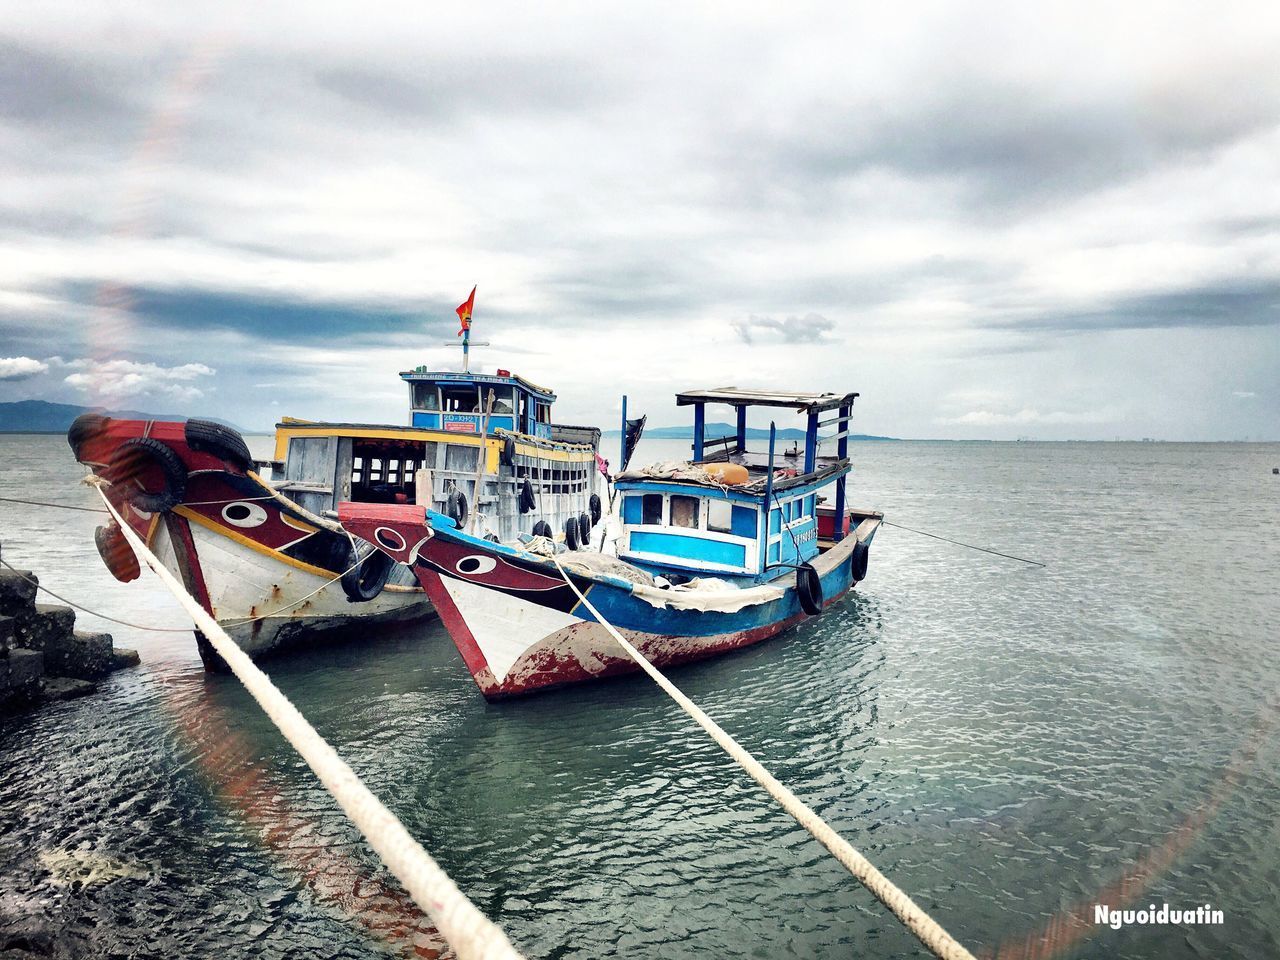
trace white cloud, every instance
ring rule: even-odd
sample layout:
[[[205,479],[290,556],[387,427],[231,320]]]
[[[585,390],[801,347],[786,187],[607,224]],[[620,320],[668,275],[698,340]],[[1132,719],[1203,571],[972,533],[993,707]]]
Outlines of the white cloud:
[[[1233,392],[1233,397],[1240,399],[1249,399],[1256,398],[1257,394],[1253,391],[1244,391],[1238,390]]]
[[[43,373],[50,369],[47,364],[33,358],[23,356],[0,358],[0,381],[12,381],[25,380]]]
[[[78,390],[90,393],[103,400],[114,401],[141,396],[156,396],[181,401],[199,400],[206,395],[204,391],[192,383],[198,378],[214,375],[217,371],[203,364],[189,363],[171,367],[165,367],[154,363],[123,360],[100,361],[77,360],[68,365],[82,365],[85,371],[67,375],[65,382]]]

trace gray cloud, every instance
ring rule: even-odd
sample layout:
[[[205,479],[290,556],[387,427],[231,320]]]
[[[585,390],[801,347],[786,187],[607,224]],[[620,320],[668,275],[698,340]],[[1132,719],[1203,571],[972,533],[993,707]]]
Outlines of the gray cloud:
[[[822,342],[829,342],[828,334],[835,328],[835,323],[827,318],[815,313],[809,313],[802,316],[790,316],[783,319],[766,316],[751,315],[744,320],[730,320],[730,325],[742,341],[749,344],[770,341],[791,344]]]

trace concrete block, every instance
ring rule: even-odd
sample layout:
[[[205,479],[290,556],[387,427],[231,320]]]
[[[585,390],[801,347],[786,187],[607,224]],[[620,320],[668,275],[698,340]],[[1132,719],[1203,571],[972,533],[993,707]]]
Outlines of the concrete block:
[[[33,606],[38,582],[38,578],[29,571],[18,571],[0,568],[0,615],[17,615],[29,612]]]
[[[10,696],[19,699],[37,699],[40,692],[40,684],[44,674],[43,665],[43,654],[38,651],[15,649],[10,651],[7,661],[8,667],[8,684]]]
[[[114,648],[111,670],[116,670],[140,665],[141,662],[139,653],[136,650],[128,648]]]
[[[44,680],[44,694],[47,699],[60,701],[73,699],[94,693],[97,688],[96,683],[87,680],[64,677],[51,677]]]
[[[112,639],[111,634],[75,631],[67,645],[56,649],[52,663],[46,662],[46,671],[53,675],[90,680],[101,678],[111,672],[113,660]]]
[[[16,628],[15,645],[27,649],[39,650],[51,653],[70,643],[74,628],[75,612],[72,608],[60,605],[34,604],[31,610],[16,616]],[[50,667],[50,672],[59,672]]]

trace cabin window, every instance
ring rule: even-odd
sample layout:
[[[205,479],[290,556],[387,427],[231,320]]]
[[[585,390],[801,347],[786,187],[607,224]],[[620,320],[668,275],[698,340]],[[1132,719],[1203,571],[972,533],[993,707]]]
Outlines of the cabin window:
[[[670,525],[695,529],[699,527],[699,510],[700,498],[680,495],[672,495],[671,500],[671,514]]]
[[[781,528],[781,512],[775,509],[770,511],[769,518],[769,534],[776,534],[780,532]]]
[[[727,533],[733,533],[733,506],[726,500],[709,499],[708,503],[707,518],[707,529],[712,532]]]
[[[755,538],[757,531],[757,520],[758,514],[756,509],[746,506],[734,505],[732,509],[732,531],[733,535],[746,538]]]
[[[480,395],[478,389],[473,385],[453,387],[441,387],[442,408],[445,412],[466,413],[480,412]]]
[[[660,525],[663,521],[663,496],[659,494],[645,494],[642,499],[642,524]]]
[[[353,458],[353,462],[352,483],[357,485],[361,483],[363,478],[364,459],[358,456]]]
[[[375,458],[370,458],[367,462],[367,480],[370,482],[380,481],[382,477],[382,463],[381,459]]]
[[[538,402],[536,405],[536,412],[537,422],[545,424],[550,423],[549,410],[549,404]]]
[[[510,415],[515,411],[512,388],[499,386],[493,388],[495,398],[493,410],[493,414]]]
[[[629,524],[640,524],[642,521],[642,507],[641,502],[642,498],[638,496],[626,496],[623,502],[623,522]]]
[[[436,411],[440,410],[439,397],[436,384],[432,382],[412,382],[412,409]]]
[[[450,443],[446,448],[445,469],[453,471],[476,471],[478,461],[479,447]]]

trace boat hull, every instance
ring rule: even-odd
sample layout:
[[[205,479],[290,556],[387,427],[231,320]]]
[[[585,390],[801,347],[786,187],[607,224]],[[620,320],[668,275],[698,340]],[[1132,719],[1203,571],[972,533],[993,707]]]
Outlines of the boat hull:
[[[445,528],[433,529],[413,508],[341,505],[343,526],[409,564],[426,591],[482,693],[491,700],[632,672],[640,668],[568,585],[552,561],[474,539]],[[793,577],[750,589],[731,588],[713,596],[659,590],[579,569],[573,553],[560,556],[570,578],[602,616],[656,666],[667,667],[710,657],[766,640],[805,619]],[[838,600],[854,585],[852,556],[860,543],[866,550],[880,522],[868,518],[851,537],[831,547],[815,561],[826,605]]]
[[[170,449],[184,473],[179,501],[159,513],[142,510],[130,496],[132,487],[155,491],[165,485],[164,472],[144,460],[133,477],[106,486],[107,495],[121,516],[241,648],[254,657],[322,642],[334,631],[358,633],[375,625],[424,619],[434,612],[423,590],[407,567],[394,568],[382,593],[367,602],[351,603],[338,579],[349,565],[350,541],[343,532],[324,529],[242,467],[186,445],[183,422],[156,422],[99,418],[78,439],[76,457],[100,476],[113,475],[109,466],[124,443],[144,437]],[[222,665],[197,632],[201,656],[209,668]]]

